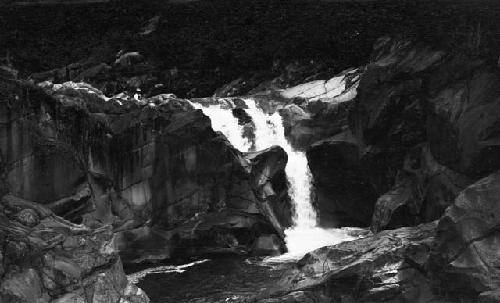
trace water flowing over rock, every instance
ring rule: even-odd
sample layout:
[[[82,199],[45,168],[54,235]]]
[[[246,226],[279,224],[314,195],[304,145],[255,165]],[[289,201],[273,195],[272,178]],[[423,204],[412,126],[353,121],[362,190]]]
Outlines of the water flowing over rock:
[[[14,195],[43,204],[57,214],[78,223],[83,222],[86,226],[112,225],[117,235],[115,241],[126,262],[168,258],[174,255],[190,255],[221,250],[247,253],[260,234],[283,234],[283,225],[290,224],[290,209],[288,205],[282,164],[275,165],[276,161],[286,163],[286,158],[271,160],[273,153],[263,153],[255,165],[261,169],[272,168],[269,180],[262,184],[251,178],[261,178],[252,169],[252,164],[220,134],[213,131],[210,120],[187,101],[171,95],[159,95],[144,100],[123,94],[109,98],[89,84],[69,82],[62,84],[41,83],[40,88],[21,82],[2,82],[2,93],[7,97],[0,103],[2,120],[9,127],[1,128],[1,146],[8,190]],[[29,213],[21,213],[19,218],[27,223],[32,221]]]
[[[290,209],[286,203],[281,206],[271,199],[271,207],[278,216],[277,221],[291,227],[285,231],[288,253],[277,259],[292,259],[299,258],[309,250],[331,243],[335,243],[352,238],[341,230],[327,230],[317,227],[317,216],[311,201],[312,188],[311,177],[306,156],[304,152],[297,150],[286,140],[283,119],[279,112],[270,110],[273,104],[268,107],[261,107],[264,102],[258,104],[256,99],[246,98],[244,104],[237,105],[231,100],[220,99],[217,103],[210,100],[202,100],[201,105],[195,105],[203,110],[206,114],[210,116],[214,127],[224,133],[230,140],[245,150],[264,150],[267,161],[272,160],[273,154],[278,156],[285,151],[288,156],[288,161],[284,170],[289,183],[288,192],[295,214],[292,221],[284,222],[282,214],[285,208],[287,214]],[[263,188],[262,193],[268,197],[275,196],[273,188],[285,188],[285,184],[280,180],[281,186],[268,182],[270,174],[274,175],[277,167],[282,172],[282,166],[265,164],[264,171],[259,164],[262,152],[249,152],[246,157],[253,163],[252,174],[258,185]],[[222,120],[234,106],[245,111],[252,121],[253,134],[254,142],[245,141],[245,132],[234,119]],[[268,237],[256,243],[257,247],[266,244],[265,246],[274,246]],[[276,144],[283,148],[271,147]],[[285,175],[279,175],[281,179]],[[283,161],[277,163],[285,164]]]

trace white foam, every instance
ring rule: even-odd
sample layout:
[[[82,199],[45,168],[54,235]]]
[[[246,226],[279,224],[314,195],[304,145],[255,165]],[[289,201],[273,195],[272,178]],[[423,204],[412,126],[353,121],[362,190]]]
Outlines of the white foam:
[[[305,152],[295,150],[286,140],[282,118],[277,111],[270,116],[255,104],[255,100],[249,98],[244,100],[249,109],[245,110],[251,118],[255,126],[255,142],[254,146],[256,150],[262,150],[278,144],[285,150],[288,156],[288,162],[285,170],[289,184],[289,192],[295,211],[292,227],[285,231],[288,253],[280,256],[267,259],[278,262],[298,259],[308,252],[327,245],[333,245],[343,241],[353,239],[342,229],[323,229],[317,226],[317,215],[311,201],[312,178]],[[200,108],[211,119],[214,130],[221,131],[236,148],[243,152],[248,152],[253,145],[243,135],[243,130],[238,121],[232,114],[231,110],[220,106],[219,104],[204,106],[193,104],[196,108]]]
[[[247,151],[251,147],[251,143],[247,139],[243,137],[243,126],[238,124],[238,119],[233,115],[231,110],[221,108],[220,104],[212,104],[204,106],[198,103],[192,103],[193,106],[198,109],[201,109],[205,115],[209,117],[211,121],[212,127],[215,131],[219,131],[225,135],[226,137],[234,147],[241,151]]]
[[[151,274],[177,273],[182,273],[186,271],[190,267],[210,261],[209,259],[205,259],[197,261],[191,263],[175,266],[174,265],[162,266],[147,269],[134,273],[128,275],[127,278],[129,282],[136,284],[142,279],[148,275]]]

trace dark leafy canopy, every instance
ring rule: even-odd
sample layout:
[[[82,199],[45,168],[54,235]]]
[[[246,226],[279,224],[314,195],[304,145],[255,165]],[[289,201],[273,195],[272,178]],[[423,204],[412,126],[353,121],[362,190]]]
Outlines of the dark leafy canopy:
[[[113,56],[118,49],[125,48],[142,51],[162,67],[172,67],[200,69],[220,68],[238,75],[243,71],[267,68],[276,60],[287,61],[299,59],[331,61],[339,69],[359,65],[367,60],[375,39],[386,34],[420,35],[425,39],[457,48],[456,41],[467,39],[476,39],[483,52],[494,52],[495,42],[500,38],[491,34],[487,37],[462,37],[465,28],[477,27],[477,31],[495,33],[487,28],[500,28],[495,1],[484,1],[465,4],[460,1],[440,1],[391,0],[375,1],[224,0],[188,1],[184,4],[171,4],[167,1],[132,1],[126,0],[100,4],[73,6],[51,6],[3,8],[0,16],[0,57],[8,51],[13,55],[16,67],[24,71],[35,72],[63,66],[96,54],[102,57]],[[136,35],[145,21],[156,15],[162,15],[158,30],[147,37]]]

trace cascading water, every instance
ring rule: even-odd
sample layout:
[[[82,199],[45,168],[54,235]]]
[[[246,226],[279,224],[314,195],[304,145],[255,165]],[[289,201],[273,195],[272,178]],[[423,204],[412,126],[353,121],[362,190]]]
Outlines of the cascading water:
[[[289,194],[295,209],[294,225],[285,231],[288,253],[281,256],[267,259],[271,262],[294,260],[301,257],[306,253],[320,247],[335,244],[352,238],[341,229],[323,229],[317,226],[317,215],[311,203],[312,178],[305,153],[294,149],[288,142],[285,136],[282,118],[277,111],[271,116],[258,107],[253,99],[246,99],[245,102],[248,107],[245,112],[251,117],[255,127],[254,131],[255,137],[254,150],[262,150],[275,145],[281,146],[288,155],[288,162],[285,170],[289,184]],[[243,135],[243,128],[232,114],[231,110],[223,108],[218,104],[203,106],[199,104],[192,104],[197,108],[201,109],[212,121],[212,128],[223,133],[234,146],[243,152],[247,152],[252,148],[252,144]]]

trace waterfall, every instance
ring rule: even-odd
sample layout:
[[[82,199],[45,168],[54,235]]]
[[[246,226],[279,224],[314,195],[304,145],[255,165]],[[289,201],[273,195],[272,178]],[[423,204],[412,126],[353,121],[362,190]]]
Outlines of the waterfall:
[[[295,211],[293,226],[285,231],[285,240],[289,252],[281,256],[270,258],[269,261],[282,261],[298,259],[308,252],[327,245],[332,245],[352,238],[341,229],[324,229],[317,226],[317,215],[311,202],[312,178],[305,152],[295,150],[286,139],[282,119],[279,113],[268,114],[256,105],[255,100],[249,98],[244,100],[248,107],[245,111],[251,117],[255,127],[255,140],[254,144],[255,150],[262,150],[275,145],[281,146],[288,155],[288,162],[285,170],[289,184],[289,192]],[[234,146],[243,152],[249,152],[253,145],[243,135],[243,128],[232,114],[231,110],[222,107],[218,104],[212,104],[204,106],[197,104],[192,104],[197,108],[202,110],[212,121],[212,128],[223,133]]]

